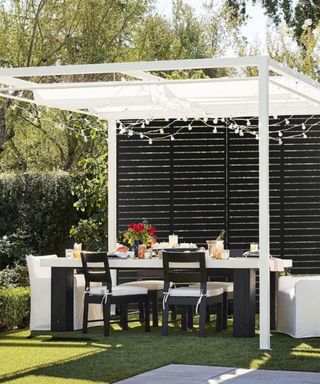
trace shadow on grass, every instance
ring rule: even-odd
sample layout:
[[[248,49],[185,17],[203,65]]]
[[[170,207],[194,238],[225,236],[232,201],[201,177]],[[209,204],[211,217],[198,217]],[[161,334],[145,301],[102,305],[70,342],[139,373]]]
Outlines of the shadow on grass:
[[[69,379],[96,382],[111,383],[168,364],[187,364],[251,368],[257,368],[282,370],[320,371],[320,339],[297,340],[281,334],[272,334],[272,351],[260,351],[258,336],[251,338],[233,338],[231,328],[219,334],[215,333],[214,327],[207,330],[207,338],[198,338],[197,330],[185,331],[178,330],[176,324],[171,326],[167,337],[161,337],[159,329],[154,329],[149,333],[145,333],[142,326],[134,326],[128,331],[113,330],[108,338],[103,337],[101,328],[90,329],[88,336],[91,341],[83,342],[83,336],[80,332],[59,334],[59,340],[54,338],[49,343],[47,338],[42,342],[32,343],[32,339],[19,342],[12,342],[12,346],[38,348],[42,352],[42,346],[60,348],[62,357],[65,348],[77,348],[77,344],[82,348],[95,348],[95,351],[85,352],[72,358],[59,360],[23,371],[17,371],[0,379],[0,383],[23,378],[32,375],[33,377],[42,376],[57,378],[57,382],[63,382]],[[75,334],[70,346],[63,337],[68,338]],[[10,339],[10,334],[5,339]],[[11,344],[6,340],[5,344]],[[76,337],[81,337],[78,341]]]

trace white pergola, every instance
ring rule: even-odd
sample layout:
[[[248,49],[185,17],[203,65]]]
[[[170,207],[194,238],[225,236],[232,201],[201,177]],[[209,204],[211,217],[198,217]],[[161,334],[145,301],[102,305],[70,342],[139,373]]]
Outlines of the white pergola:
[[[259,277],[260,281],[260,349],[270,349],[270,275],[269,256],[270,252],[269,193],[269,116],[278,115],[309,115],[320,114],[320,85],[306,76],[291,69],[265,56],[252,57],[219,58],[192,60],[142,62],[19,68],[0,68],[0,96],[54,108],[92,115],[102,120],[108,121],[108,157],[109,175],[108,198],[108,223],[109,249],[114,249],[117,241],[117,171],[116,120],[139,119],[200,118],[217,118],[258,116],[259,122],[259,233],[260,255]],[[242,74],[241,67],[255,67],[258,71],[258,77],[242,77],[171,80],[152,74],[156,72],[226,68],[236,68],[236,73]],[[51,76],[84,75],[89,74],[118,74],[112,81],[39,83],[20,78],[30,78]],[[119,75],[124,77],[119,81],[115,80]]]

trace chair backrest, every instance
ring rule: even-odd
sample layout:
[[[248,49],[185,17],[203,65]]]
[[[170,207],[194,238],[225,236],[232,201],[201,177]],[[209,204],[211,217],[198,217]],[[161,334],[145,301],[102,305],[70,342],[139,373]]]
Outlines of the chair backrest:
[[[204,294],[207,292],[207,274],[206,265],[205,252],[182,252],[184,251],[169,252],[163,251],[163,263],[164,285],[164,290],[167,291],[172,283],[200,283],[200,288]]]
[[[55,259],[59,257],[57,255],[53,255],[39,256],[27,255],[26,259],[28,270],[31,285],[34,279],[46,277],[51,277],[51,269],[50,267],[46,267],[40,266],[40,260],[45,259]]]
[[[111,292],[112,288],[111,276],[110,271],[108,260],[108,256],[106,252],[98,252],[82,251],[81,256],[83,271],[85,278],[85,283],[86,289],[90,287],[90,282],[97,282],[101,283],[108,288],[109,292]]]

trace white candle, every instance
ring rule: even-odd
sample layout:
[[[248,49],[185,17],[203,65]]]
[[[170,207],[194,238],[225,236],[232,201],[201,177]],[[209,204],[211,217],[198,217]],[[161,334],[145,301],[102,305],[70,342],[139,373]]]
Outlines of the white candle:
[[[169,235],[169,243],[170,247],[174,247],[174,246],[178,245],[178,236],[173,234],[171,235]]]

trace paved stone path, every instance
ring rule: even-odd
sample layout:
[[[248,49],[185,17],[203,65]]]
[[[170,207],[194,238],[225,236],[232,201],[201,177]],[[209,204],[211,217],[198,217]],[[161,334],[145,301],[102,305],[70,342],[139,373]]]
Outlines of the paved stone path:
[[[225,384],[314,384],[320,384],[320,373],[308,372],[279,371],[265,370],[240,369],[228,367],[200,366],[172,364],[141,374],[119,382],[116,384]]]

